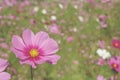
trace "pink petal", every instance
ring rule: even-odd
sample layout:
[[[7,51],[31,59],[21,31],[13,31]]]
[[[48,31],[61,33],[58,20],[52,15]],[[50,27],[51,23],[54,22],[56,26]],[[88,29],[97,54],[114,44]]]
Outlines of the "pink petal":
[[[25,59],[29,57],[27,56],[25,56],[24,53],[19,50],[18,50],[14,48],[10,49],[13,51],[16,56],[17,57],[21,59]]]
[[[0,43],[0,47],[4,49],[8,49],[9,45],[8,47],[8,44],[3,42],[4,43]]]
[[[98,75],[97,80],[106,80],[102,75]]]
[[[1,59],[0,60],[0,72],[4,71],[9,64],[7,60]]]
[[[21,50],[23,50],[25,46],[23,40],[18,36],[13,36],[12,40],[12,44],[14,48]]]
[[[40,47],[44,53],[41,55],[48,55],[53,54],[57,52],[59,50],[58,45],[56,41],[50,38],[48,39],[47,40],[43,42],[43,45],[42,42]]]
[[[110,0],[101,0],[102,3],[106,3],[112,1]]]
[[[105,60],[101,58],[100,58],[98,62],[97,63],[98,65],[103,66],[105,64]]]
[[[48,63],[52,64],[56,64],[57,62],[60,58],[60,56],[58,55],[53,55],[49,56],[45,56],[44,58]]]
[[[105,42],[104,41],[100,41],[99,39],[98,43],[99,47],[103,49],[104,49]]]
[[[21,59],[20,64],[28,64],[32,66],[32,68],[36,68],[36,65],[33,60],[28,59],[26,60],[22,60]]]
[[[101,22],[101,27],[103,28],[107,28],[108,24],[107,26],[107,23],[104,21]]]
[[[42,43],[49,38],[48,34],[45,32],[38,32],[35,37],[35,43],[33,44],[37,45],[40,44],[41,46],[41,42]]]
[[[5,72],[1,72],[0,75],[0,80],[9,80],[11,77],[9,73]]]
[[[56,34],[60,34],[60,30],[58,25],[57,24],[53,24],[49,26],[49,31],[52,33]]]
[[[72,36],[71,36],[67,38],[67,41],[70,42],[74,41],[74,37]]]
[[[46,60],[46,59],[43,58],[45,57],[40,56],[39,60],[35,60],[35,63],[38,64],[42,64],[47,61]]]
[[[34,35],[32,31],[28,29],[24,31],[22,35],[24,41],[27,46],[29,46],[33,45],[34,39]]]

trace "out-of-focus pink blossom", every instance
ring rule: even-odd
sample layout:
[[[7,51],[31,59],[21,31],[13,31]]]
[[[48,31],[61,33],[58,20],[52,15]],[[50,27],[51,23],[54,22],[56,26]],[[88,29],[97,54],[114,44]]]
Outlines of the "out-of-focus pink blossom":
[[[56,34],[61,34],[60,29],[60,27],[56,24],[51,24],[48,28],[49,32]]]
[[[97,76],[97,80],[108,80],[105,78],[103,77],[105,76],[99,75]]]
[[[100,40],[98,42],[99,47],[103,49],[104,47],[105,42]]]
[[[90,3],[95,1],[93,0],[85,0],[86,2],[90,2]]]
[[[0,19],[3,19],[3,17],[4,16],[0,15]]]
[[[15,20],[16,20],[16,16],[14,15],[10,15],[9,14],[8,19]]]
[[[15,4],[13,5],[17,4],[17,0],[11,0],[12,4]]]
[[[101,22],[102,29],[103,28],[107,28],[107,26],[108,26],[106,22]]]
[[[74,41],[74,37],[72,36],[71,36],[67,38],[67,41],[70,42]]]
[[[12,6],[18,3],[17,2],[16,0],[4,0],[4,2],[3,3],[7,6]]]
[[[4,38],[0,38],[0,41],[5,41],[5,39]]]
[[[20,5],[20,7],[25,7],[30,5],[30,1],[28,0],[24,0]]]
[[[30,23],[33,25],[37,23],[36,22],[34,19],[30,19]]]
[[[116,39],[113,39],[112,41],[112,45],[116,48],[120,49],[120,40]]]
[[[102,28],[107,28],[107,26],[108,26],[106,22],[107,16],[102,14],[100,15],[99,16],[99,20]]]
[[[99,59],[97,64],[101,66],[103,66],[105,64],[105,60],[101,58]]]
[[[99,16],[99,21],[104,21],[106,17],[106,16],[102,14],[100,15]]]
[[[102,3],[107,3],[111,1],[112,0],[101,0]]]
[[[30,11],[32,15],[33,15],[39,11],[39,7],[37,6],[35,7]]]
[[[0,47],[4,49],[8,49],[10,47],[5,43],[0,43]]]
[[[79,64],[78,60],[74,60],[73,63],[75,64]]]
[[[120,72],[120,57],[118,56],[114,56],[116,57],[111,57],[109,61],[108,62],[109,66],[114,70],[118,72]]]
[[[13,6],[13,5],[10,0],[4,0],[5,5],[9,6]]]

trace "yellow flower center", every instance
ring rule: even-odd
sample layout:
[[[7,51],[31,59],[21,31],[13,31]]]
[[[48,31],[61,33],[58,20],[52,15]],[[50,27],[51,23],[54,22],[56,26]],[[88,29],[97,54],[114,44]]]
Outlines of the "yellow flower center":
[[[113,67],[116,68],[117,66],[117,64],[113,64]]]
[[[30,52],[30,56],[33,57],[33,58],[38,56],[39,54],[38,50],[36,49],[31,49]]]

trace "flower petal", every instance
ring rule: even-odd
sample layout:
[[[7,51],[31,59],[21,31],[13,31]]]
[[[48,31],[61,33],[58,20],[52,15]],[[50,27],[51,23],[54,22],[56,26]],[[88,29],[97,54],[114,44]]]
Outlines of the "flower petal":
[[[22,35],[24,41],[27,46],[29,46],[33,45],[34,39],[34,35],[32,31],[28,29],[24,31]]]
[[[12,44],[14,48],[21,50],[23,50],[25,46],[23,40],[18,36],[13,36],[12,40]]]
[[[46,58],[45,60],[43,56],[40,56],[40,58],[36,60],[35,61],[36,64],[44,64],[42,63],[46,62]]]
[[[50,55],[55,53],[59,50],[58,45],[56,41],[50,38],[48,39],[47,40],[43,42],[43,45],[42,43],[40,47],[44,53],[41,55]]]
[[[57,62],[60,58],[60,56],[58,55],[52,55],[50,56],[45,56],[44,58],[46,61],[47,62],[51,64],[56,64]]]
[[[9,80],[11,77],[9,73],[5,72],[1,72],[0,75],[0,80]]]
[[[0,72],[4,71],[9,64],[7,60],[1,59],[0,60]]]
[[[37,45],[40,44],[41,46],[41,42],[42,43],[49,38],[48,34],[45,32],[41,32],[43,31],[39,32],[38,32],[35,37],[35,43],[33,44]]]
[[[22,60],[21,59],[20,64],[28,64],[32,66],[32,68],[36,68],[36,65],[33,60],[28,59],[26,60]]]
[[[18,50],[14,48],[10,49],[13,51],[16,56],[17,57],[21,59],[25,59],[29,57],[27,56],[25,56],[24,53],[19,50]]]

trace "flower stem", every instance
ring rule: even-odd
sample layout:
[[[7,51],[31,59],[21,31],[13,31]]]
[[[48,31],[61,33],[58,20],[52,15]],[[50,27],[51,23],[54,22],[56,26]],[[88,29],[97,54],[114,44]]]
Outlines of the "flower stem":
[[[31,78],[31,80],[33,80],[33,71],[32,66],[30,66]]]

